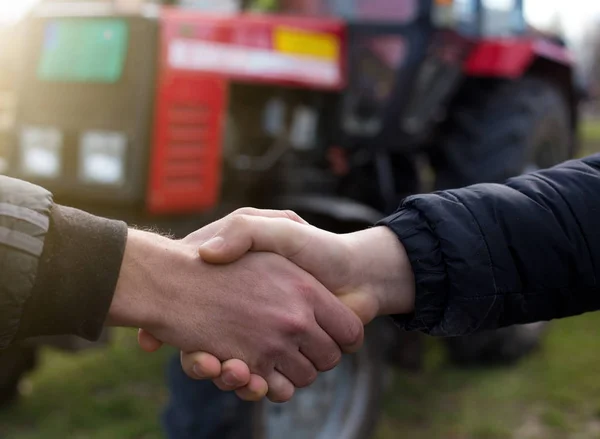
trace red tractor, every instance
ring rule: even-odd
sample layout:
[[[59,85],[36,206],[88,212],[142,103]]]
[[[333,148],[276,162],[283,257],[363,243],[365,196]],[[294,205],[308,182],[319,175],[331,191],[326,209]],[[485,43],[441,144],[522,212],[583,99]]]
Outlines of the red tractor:
[[[572,157],[576,148],[577,102],[570,53],[560,41],[530,33],[524,19],[522,0],[348,0],[216,1],[182,0],[167,8],[149,4],[134,8],[99,2],[46,2],[29,18],[15,134],[10,157],[10,174],[38,183],[54,191],[58,200],[117,217],[162,224],[181,234],[241,205],[293,209],[314,224],[336,232],[348,232],[369,226],[395,209],[402,198],[416,192],[486,182],[499,182],[521,173],[551,166]],[[373,426],[384,375],[381,356],[391,344],[396,357],[410,350],[399,346],[396,334],[383,341],[379,325],[369,330],[379,332],[362,354],[347,359],[336,373],[325,374],[317,386],[301,391],[296,401],[282,408],[265,405],[259,417],[263,437],[365,438]],[[447,342],[452,359],[460,363],[517,359],[537,345],[544,326],[526,326]],[[418,346],[418,339],[401,337],[404,346]]]

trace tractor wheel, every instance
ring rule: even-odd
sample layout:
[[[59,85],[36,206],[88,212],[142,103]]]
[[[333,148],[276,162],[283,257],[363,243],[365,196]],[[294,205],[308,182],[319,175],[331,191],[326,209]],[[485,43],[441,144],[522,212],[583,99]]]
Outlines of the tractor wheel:
[[[35,346],[23,345],[18,345],[0,352],[0,409],[6,408],[15,402],[18,398],[19,394],[18,387],[22,377],[27,373],[34,369],[37,363],[37,350]]]
[[[384,360],[381,337],[386,337],[379,322],[375,322],[367,328],[365,345],[359,353],[345,356],[340,365],[331,371],[320,374],[316,382],[308,387],[297,391],[293,399],[284,405],[265,402],[258,405],[255,419],[255,439],[303,439],[307,438],[324,439],[364,439],[372,436],[380,413],[380,405],[390,370]]]
[[[487,182],[502,183],[507,179],[524,173],[550,167],[569,159],[573,137],[568,106],[564,96],[556,86],[543,80],[527,77],[510,83],[476,82],[469,84],[453,109],[442,138],[439,151],[441,160],[436,164],[436,189],[440,190]],[[545,333],[546,323],[512,327],[468,337],[460,337],[446,341],[452,360],[459,365],[504,364],[515,362],[539,346]]]
[[[547,323],[535,323],[526,325],[517,325],[493,331],[485,332],[466,337],[448,338],[446,342],[450,359],[454,364],[462,367],[483,366],[500,366],[513,364],[539,347],[548,327]]]
[[[502,183],[509,178],[531,171],[550,167],[569,159],[573,137],[570,125],[570,112],[565,98],[559,89],[551,83],[537,78],[524,78],[517,81],[506,83],[470,81],[450,114],[445,130],[440,137],[439,160],[435,165],[436,177],[436,189],[448,189],[486,182]]]

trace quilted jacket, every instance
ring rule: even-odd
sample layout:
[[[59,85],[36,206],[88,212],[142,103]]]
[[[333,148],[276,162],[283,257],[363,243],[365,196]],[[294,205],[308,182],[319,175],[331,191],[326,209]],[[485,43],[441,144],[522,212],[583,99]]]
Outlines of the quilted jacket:
[[[77,210],[53,204],[52,194],[38,186],[0,175],[0,349],[5,348],[15,341],[30,337],[46,335],[75,335],[95,341],[100,335],[110,304],[119,273],[128,229],[124,223],[96,217]]]
[[[395,317],[398,324],[407,330],[418,330],[437,336],[457,336],[510,325],[562,318],[600,309],[600,153],[581,160],[570,161],[550,169],[514,178],[503,184],[482,184],[460,189],[406,198],[397,212],[382,222],[395,232],[407,250],[416,277],[416,303],[414,315]]]

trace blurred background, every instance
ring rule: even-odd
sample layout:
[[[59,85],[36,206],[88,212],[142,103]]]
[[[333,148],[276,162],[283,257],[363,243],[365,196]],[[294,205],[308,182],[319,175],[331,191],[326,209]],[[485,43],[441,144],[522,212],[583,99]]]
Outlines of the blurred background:
[[[153,0],[0,0],[0,173],[26,179],[51,189],[59,202],[182,236],[241,206],[293,209],[315,225],[340,233],[363,229],[395,209],[401,199],[410,194],[505,179],[600,151],[600,3],[581,0]],[[400,334],[383,319],[368,327],[367,347],[285,405],[245,405],[205,384],[188,381],[177,371],[177,353],[167,348],[153,355],[142,353],[131,330],[108,331],[98,344],[60,337],[32,341],[0,353],[0,437],[8,439],[49,438],[163,438],[167,427],[173,438],[332,439],[394,438],[503,439],[600,438],[600,315],[591,314],[554,323],[514,327],[473,337],[440,341],[416,334]]]

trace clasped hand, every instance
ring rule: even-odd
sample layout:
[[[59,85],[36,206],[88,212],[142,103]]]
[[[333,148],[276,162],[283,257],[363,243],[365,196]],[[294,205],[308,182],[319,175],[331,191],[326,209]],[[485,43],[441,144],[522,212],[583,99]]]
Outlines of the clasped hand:
[[[393,233],[385,227],[377,227],[353,234],[337,235],[309,225],[292,212],[242,209],[188,236],[178,243],[194,253],[195,263],[204,268],[204,276],[188,278],[190,289],[198,284],[198,293],[205,299],[176,303],[177,297],[165,302],[165,315],[177,312],[182,322],[194,307],[203,306],[202,312],[211,317],[194,323],[184,346],[168,323],[156,328],[143,327],[139,333],[139,342],[144,351],[153,352],[165,342],[182,349],[182,367],[192,379],[212,379],[222,391],[235,390],[242,399],[254,401],[267,397],[276,402],[284,402],[292,397],[295,389],[310,385],[320,372],[330,370],[340,362],[342,353],[352,353],[361,347],[363,339],[363,326],[379,315],[409,313],[414,307],[414,280],[405,251]]]

